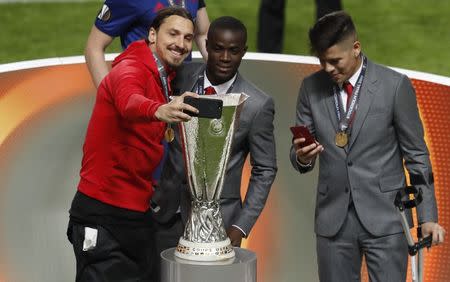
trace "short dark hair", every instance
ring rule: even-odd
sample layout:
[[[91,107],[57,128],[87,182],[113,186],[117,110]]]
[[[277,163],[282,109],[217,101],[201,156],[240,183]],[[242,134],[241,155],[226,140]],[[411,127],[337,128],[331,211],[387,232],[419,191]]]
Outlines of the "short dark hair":
[[[311,47],[311,52],[316,55],[322,54],[324,52],[329,48],[334,45],[343,41],[351,36],[356,36],[356,29],[354,24],[349,14],[343,11],[337,11],[326,15],[319,19],[309,31],[309,36]]]
[[[150,27],[156,29],[154,30],[158,30],[166,18],[167,18],[174,15],[182,17],[191,21],[195,27],[194,22],[191,14],[186,9],[176,6],[170,6],[172,7],[167,7],[162,9],[158,11],[156,16],[153,21]]]
[[[217,30],[230,30],[234,32],[240,32],[242,33],[244,38],[244,42],[248,41],[247,40],[247,29],[243,23],[238,19],[230,16],[223,16],[218,18],[211,22],[208,32],[207,37],[209,40],[213,35],[213,33]]]

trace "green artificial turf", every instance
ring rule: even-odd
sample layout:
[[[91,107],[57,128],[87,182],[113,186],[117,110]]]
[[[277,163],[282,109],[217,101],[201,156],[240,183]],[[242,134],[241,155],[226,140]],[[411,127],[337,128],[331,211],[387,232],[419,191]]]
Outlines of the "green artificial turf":
[[[372,60],[386,65],[450,76],[450,0],[383,0],[371,1],[349,0],[343,2],[344,7],[353,17],[357,27],[364,51]],[[59,3],[16,3],[0,4],[0,64],[24,60],[77,55],[83,54],[86,39],[95,17],[102,4],[101,0],[87,2]],[[287,0],[284,53],[289,54],[309,55],[307,32],[314,20],[314,1],[298,0]],[[232,15],[242,20],[248,28],[249,40],[249,51],[256,51],[257,15],[259,1],[255,0],[206,0],[207,8],[210,20],[222,15]],[[119,40],[115,40],[107,52],[120,52]]]

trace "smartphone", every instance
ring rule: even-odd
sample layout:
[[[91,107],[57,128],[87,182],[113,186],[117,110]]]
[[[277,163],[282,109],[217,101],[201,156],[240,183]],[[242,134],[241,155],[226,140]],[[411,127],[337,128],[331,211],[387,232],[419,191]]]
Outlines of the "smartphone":
[[[301,146],[307,146],[316,142],[315,138],[312,135],[306,126],[298,125],[300,126],[294,126],[290,127],[290,129],[295,139],[300,138],[305,138],[305,142],[301,144],[303,145]]]
[[[191,116],[204,118],[217,119],[222,116],[223,102],[222,100],[207,98],[197,98],[188,96],[184,98],[183,102],[192,106],[199,110],[198,114],[188,111],[184,111]]]

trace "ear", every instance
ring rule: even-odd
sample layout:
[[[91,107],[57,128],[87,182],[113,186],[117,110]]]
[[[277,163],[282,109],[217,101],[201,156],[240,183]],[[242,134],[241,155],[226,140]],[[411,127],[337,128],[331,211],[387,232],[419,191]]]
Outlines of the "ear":
[[[248,49],[248,46],[246,45],[243,50],[243,52],[242,56],[244,56],[246,53]]]
[[[153,28],[150,28],[149,32],[148,39],[150,43],[151,44],[152,44],[156,43],[157,35],[157,34],[156,30],[152,27]]]
[[[356,58],[360,55],[361,51],[361,44],[357,39],[353,44],[353,51],[352,49],[354,57]]]

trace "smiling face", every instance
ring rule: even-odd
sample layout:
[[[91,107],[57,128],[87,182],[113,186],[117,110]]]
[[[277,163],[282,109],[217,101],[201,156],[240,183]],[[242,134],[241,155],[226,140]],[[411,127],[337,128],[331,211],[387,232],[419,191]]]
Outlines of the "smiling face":
[[[242,59],[245,54],[247,49],[245,36],[243,32],[226,29],[216,29],[207,40],[206,45],[206,49],[208,53],[207,69],[207,75],[212,84],[215,85],[221,84],[231,79],[236,74]]]
[[[361,61],[361,55],[360,57],[361,47],[360,42],[351,38],[349,38],[332,46],[324,51],[323,53],[318,56],[320,63],[322,67],[330,76],[332,80],[338,84],[341,84],[349,79],[357,70],[360,65]]]
[[[175,68],[182,64],[184,60],[192,50],[192,43],[194,35],[194,27],[191,21],[185,18],[173,14],[165,19],[157,30],[150,28],[149,35],[150,47],[154,53],[155,51],[165,66]]]

